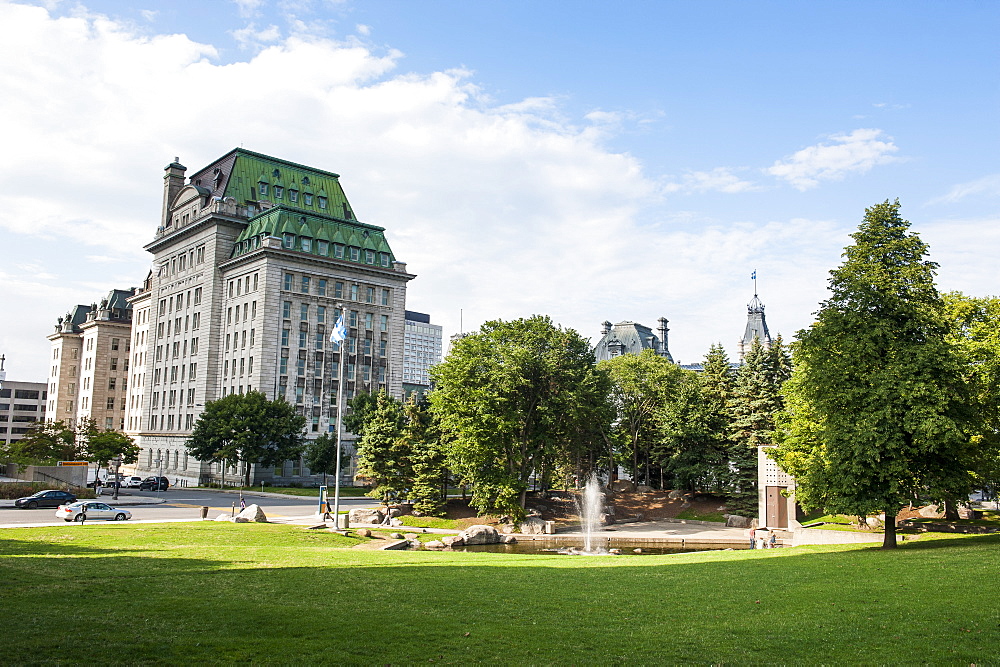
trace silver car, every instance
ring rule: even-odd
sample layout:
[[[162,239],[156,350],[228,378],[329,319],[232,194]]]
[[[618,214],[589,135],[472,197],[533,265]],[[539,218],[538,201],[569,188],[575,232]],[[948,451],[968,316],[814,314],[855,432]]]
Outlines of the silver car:
[[[131,518],[131,513],[125,509],[115,508],[100,501],[80,501],[75,503],[60,506],[56,512],[56,518],[62,518],[67,522],[82,522],[86,520],[106,520],[123,521]]]

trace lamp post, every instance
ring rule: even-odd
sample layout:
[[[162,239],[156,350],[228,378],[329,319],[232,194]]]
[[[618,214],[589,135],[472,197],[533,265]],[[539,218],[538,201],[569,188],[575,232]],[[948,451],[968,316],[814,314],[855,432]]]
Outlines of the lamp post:
[[[119,489],[120,485],[119,468],[121,464],[121,454],[113,460],[115,476],[114,477],[114,490],[112,499],[116,502],[119,498]]]
[[[160,485],[159,478],[162,468],[161,463],[161,459],[162,458],[158,457],[152,462],[157,465],[158,469],[158,476],[156,482],[156,486],[155,491],[159,493],[159,487]]]

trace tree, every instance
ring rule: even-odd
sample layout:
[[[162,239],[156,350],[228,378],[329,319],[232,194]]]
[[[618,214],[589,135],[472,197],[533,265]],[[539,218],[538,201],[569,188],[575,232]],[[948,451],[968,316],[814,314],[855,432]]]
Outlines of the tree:
[[[608,387],[600,378],[588,342],[572,330],[556,327],[547,316],[535,316],[508,322],[497,320],[485,323],[479,332],[457,340],[446,360],[432,369],[431,374],[436,390],[429,395],[433,411],[438,418],[445,438],[449,468],[473,487],[472,505],[481,512],[498,511],[522,518],[531,474],[555,469],[571,457],[571,444],[590,421],[589,432],[598,432],[607,425],[594,423],[603,417],[600,409],[608,397],[595,395]]]
[[[337,453],[337,438],[335,434],[323,433],[314,440],[308,442],[303,451],[303,461],[312,474],[323,473],[323,486],[327,485],[327,475],[336,475]],[[348,460],[346,452],[341,450],[341,464]]]
[[[885,202],[868,208],[841,265],[831,272],[829,298],[822,303],[812,326],[798,333],[795,349],[796,379],[787,387],[789,409],[774,457],[786,471],[796,475],[800,498],[814,503],[822,499],[827,509],[861,516],[883,510],[886,518],[883,548],[896,547],[895,517],[903,504],[919,491],[956,497],[969,491],[969,441],[962,429],[969,421],[959,358],[947,338],[949,330],[942,300],[934,284],[936,264],[926,259],[928,248],[899,215],[899,203]]]
[[[751,349],[737,372],[729,405],[730,419],[730,437],[729,458],[731,472],[727,505],[734,512],[755,517],[758,507],[758,482],[757,447],[774,445],[775,437],[775,419],[782,408],[781,386],[790,376],[791,362],[779,336],[766,350],[758,339],[754,339]]]
[[[296,414],[294,407],[281,398],[271,401],[263,393],[255,391],[244,394],[231,394],[215,401],[207,402],[185,447],[198,460],[232,464],[237,461],[245,462],[244,485],[250,486],[251,463],[269,467],[299,456],[302,450],[305,417]]]
[[[80,453],[77,448],[75,431],[62,421],[50,422],[46,421],[33,424],[24,438],[10,443],[3,451],[5,457],[22,467],[28,465],[53,465],[62,460],[76,460]]]
[[[405,496],[412,481],[412,469],[408,449],[403,439],[404,417],[402,408],[398,400],[381,391],[377,395],[374,409],[369,411],[363,426],[364,433],[358,443],[358,474],[370,480],[372,488],[368,495],[380,499],[383,504],[389,504],[391,500]]]
[[[639,354],[625,354],[600,362],[598,366],[609,374],[612,382],[612,402],[616,410],[616,427],[621,433],[631,460],[632,480],[638,482],[640,478],[640,460],[645,463],[645,483],[650,484],[651,447],[660,440],[660,417],[666,405],[677,393],[682,383],[684,371],[670,361],[651,350],[644,350]]]
[[[95,464],[98,471],[103,467],[107,467],[110,461],[117,460],[119,464],[129,465],[139,460],[140,447],[134,443],[133,439],[123,433],[109,429],[98,429],[91,419],[85,425],[85,456],[87,460]]]
[[[358,436],[362,436],[365,424],[371,412],[375,409],[377,400],[377,394],[365,391],[360,391],[353,397],[347,401],[347,407],[351,409],[346,410],[342,420],[344,427],[350,432]]]
[[[974,420],[970,428],[971,439],[974,449],[974,461],[972,468],[976,485],[996,495],[1000,485],[1000,297],[969,297],[957,292],[943,294],[947,318],[950,326],[948,339],[954,346],[960,358]]]
[[[412,468],[412,481],[409,496],[415,511],[426,516],[439,516],[444,513],[447,494],[448,471],[446,465],[446,456],[435,421],[427,403],[412,397],[404,406],[405,425],[400,443],[408,450]]]

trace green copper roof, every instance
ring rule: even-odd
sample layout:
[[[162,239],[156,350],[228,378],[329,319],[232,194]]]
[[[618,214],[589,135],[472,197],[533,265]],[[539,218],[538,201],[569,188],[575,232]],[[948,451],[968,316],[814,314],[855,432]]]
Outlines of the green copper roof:
[[[286,249],[322,256],[389,268],[395,260],[394,256],[384,236],[384,228],[353,221],[347,221],[286,206],[279,206],[263,212],[253,217],[236,241],[232,256],[236,257],[259,248],[264,237],[271,236],[281,238]],[[352,257],[351,248],[357,248],[357,258]]]
[[[265,201],[275,205],[285,205],[346,220],[353,220],[355,216],[342,188],[337,174],[238,148],[231,155],[235,158],[222,196],[234,198],[241,205],[252,204],[260,208],[259,202]]]

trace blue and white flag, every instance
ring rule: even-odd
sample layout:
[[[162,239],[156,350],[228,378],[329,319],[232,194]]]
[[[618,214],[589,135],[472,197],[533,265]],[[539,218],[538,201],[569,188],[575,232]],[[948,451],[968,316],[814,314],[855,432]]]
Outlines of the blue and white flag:
[[[342,342],[347,339],[348,334],[344,320],[344,313],[342,312],[331,332],[330,341],[339,345]]]
[[[751,278],[755,280],[756,278],[756,270],[754,270],[751,275]]]

